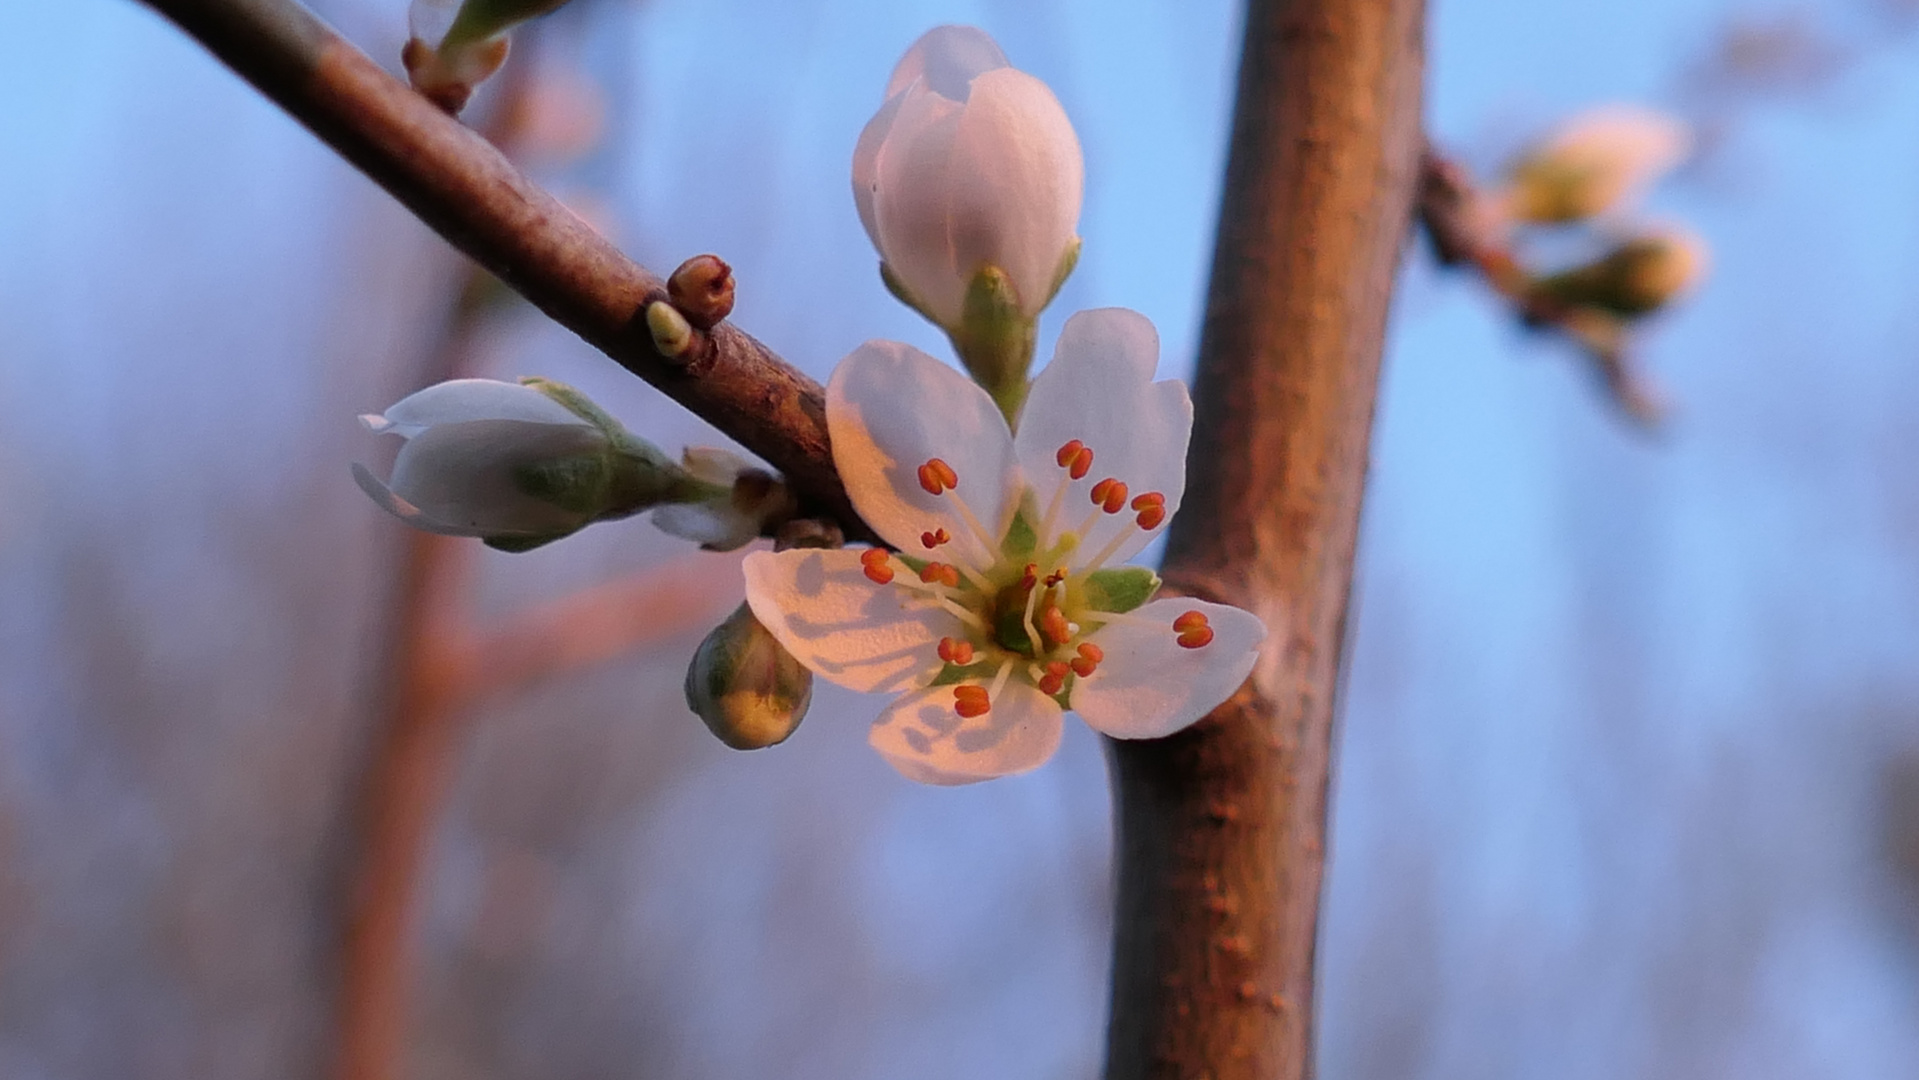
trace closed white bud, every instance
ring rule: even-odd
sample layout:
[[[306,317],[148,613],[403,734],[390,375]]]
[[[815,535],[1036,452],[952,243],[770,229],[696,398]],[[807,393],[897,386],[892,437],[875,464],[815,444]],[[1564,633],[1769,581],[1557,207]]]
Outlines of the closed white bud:
[[[853,188],[860,219],[880,255],[889,286],[904,300],[950,332],[960,329],[970,292],[982,269],[997,268],[1009,284],[1015,311],[1030,322],[1053,297],[1077,253],[1077,225],[1083,193],[1083,161],[1079,142],[1059,102],[1043,81],[1010,66],[992,37],[973,27],[941,26],[920,37],[899,62],[887,87],[885,103],[861,133],[853,161]]]
[[[383,414],[360,417],[369,430],[405,437],[390,480],[383,483],[361,464],[352,468],[357,482],[379,505],[415,528],[445,535],[475,537],[504,550],[526,550],[570,534],[592,522],[631,515],[670,499],[696,496],[704,488],[650,444],[632,435],[571,388],[543,380],[510,383],[483,379],[462,379],[436,384],[401,400]]]
[[[1684,159],[1693,144],[1688,127],[1667,114],[1643,107],[1616,105],[1597,108],[1570,119],[1513,165],[1506,197],[1508,211],[1514,220],[1545,223],[1578,221],[1624,208],[1637,200],[1649,185]]]
[[[764,748],[786,740],[797,728],[810,706],[813,674],[779,643],[744,603],[701,643],[688,669],[684,689],[687,705],[726,746],[743,750]]]
[[[1598,260],[1541,278],[1532,287],[1535,293],[1563,304],[1600,310],[1629,319],[1654,312],[1696,286],[1706,273],[1708,262],[1707,246],[1697,235],[1676,226],[1661,226],[1627,238]]]

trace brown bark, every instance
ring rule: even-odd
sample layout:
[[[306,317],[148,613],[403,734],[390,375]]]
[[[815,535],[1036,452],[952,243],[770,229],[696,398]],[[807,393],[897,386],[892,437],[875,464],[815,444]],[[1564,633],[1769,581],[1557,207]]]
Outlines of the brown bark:
[[[1200,724],[1167,740],[1110,743],[1119,837],[1114,993],[1108,1045],[1108,1078],[1295,1079],[1311,1075],[1315,937],[1324,850],[1330,741],[1383,331],[1398,257],[1409,226],[1419,167],[1423,0],[1254,0],[1249,4],[1219,229],[1194,389],[1196,417],[1185,500],[1172,528],[1164,576],[1174,589],[1250,608],[1270,630],[1248,685]]]
[[[668,297],[665,281],[628,258],[555,199],[526,179],[490,144],[389,74],[293,0],[146,0],[389,192],[442,236],[560,323],[751,450],[783,473],[808,504],[804,511],[837,519],[852,539],[872,538],[845,496],[828,451],[822,387],[729,322],[695,334],[695,346],[678,361],[662,356],[655,347],[643,314],[648,303]]]

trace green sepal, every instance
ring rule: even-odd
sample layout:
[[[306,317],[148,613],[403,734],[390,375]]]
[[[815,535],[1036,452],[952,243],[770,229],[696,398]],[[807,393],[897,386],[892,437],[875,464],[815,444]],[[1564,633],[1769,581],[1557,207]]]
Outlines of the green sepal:
[[[883,283],[891,295],[930,322],[939,325],[939,321],[925,304],[916,297],[893,271],[888,264],[883,261],[879,265],[880,275]]]
[[[958,666],[948,662],[929,684],[931,686],[945,686],[967,681],[980,681],[989,679],[997,674],[997,667],[992,661],[983,661],[965,666]]]
[[[610,478],[607,457],[598,453],[546,458],[520,465],[513,470],[514,485],[524,494],[569,512],[589,516],[595,516],[605,508]]]
[[[971,377],[989,392],[1012,428],[1030,385],[1027,377],[1037,345],[1037,321],[1025,315],[1011,279],[1001,267],[985,263],[973,274],[963,301],[959,325],[946,327],[951,342]]]
[[[1036,550],[1038,538],[1032,519],[1034,507],[1033,497],[1029,489],[1025,494],[999,546],[1003,556],[1010,559],[1023,559],[1028,557]]]
[[[1075,236],[1063,253],[1056,268],[1055,275],[1045,299],[1038,307],[1042,309],[1051,303],[1075,269],[1080,256],[1082,245],[1081,239]]]
[[[517,24],[551,12],[564,4],[568,0],[467,0],[460,9],[442,41],[440,48],[481,41],[493,37]]]
[[[613,417],[602,409],[588,397],[569,385],[539,376],[524,376],[518,379],[519,384],[535,390],[555,401],[576,415],[592,424],[610,437],[615,433],[624,431],[624,427]]]
[[[900,552],[894,552],[892,556],[917,574],[930,564],[931,560],[916,558]]]
[[[482,541],[485,546],[508,553],[524,553],[572,535],[575,530],[570,530],[565,532],[536,537],[520,536],[501,536],[485,537]]]
[[[1091,610],[1110,613],[1125,613],[1140,607],[1154,596],[1160,587],[1162,581],[1152,570],[1142,567],[1128,566],[1098,570],[1086,575],[1081,583],[1084,604]]]

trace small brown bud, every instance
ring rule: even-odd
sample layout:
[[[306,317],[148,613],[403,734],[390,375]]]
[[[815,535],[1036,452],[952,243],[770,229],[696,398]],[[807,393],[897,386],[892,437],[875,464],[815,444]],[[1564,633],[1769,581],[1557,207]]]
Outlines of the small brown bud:
[[[733,309],[735,297],[735,282],[730,266],[715,255],[703,254],[684,261],[668,279],[669,299],[691,325],[702,330],[709,329],[725,319]]]

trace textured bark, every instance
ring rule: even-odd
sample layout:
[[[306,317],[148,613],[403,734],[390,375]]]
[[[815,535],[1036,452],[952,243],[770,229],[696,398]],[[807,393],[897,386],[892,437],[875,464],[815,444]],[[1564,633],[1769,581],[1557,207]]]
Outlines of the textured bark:
[[[1164,741],[1110,743],[1119,834],[1115,967],[1107,1069],[1112,1080],[1154,1077],[1285,1080],[1311,1076],[1315,938],[1324,852],[1330,743],[1383,331],[1398,257],[1410,223],[1420,152],[1423,0],[1254,0],[1249,4],[1219,229],[1195,382],[1196,420],[1185,500],[1171,530],[1165,575],[1171,588],[1252,609],[1271,630],[1248,685],[1197,726]]]
[[[522,176],[493,146],[390,75],[293,0],[146,0],[390,193],[440,234],[560,323],[751,450],[783,473],[813,511],[839,521],[852,539],[872,538],[846,498],[829,456],[822,387],[729,322],[695,334],[694,346],[677,362],[657,352],[643,316],[647,304],[668,297],[664,280],[627,258],[562,204]]]

